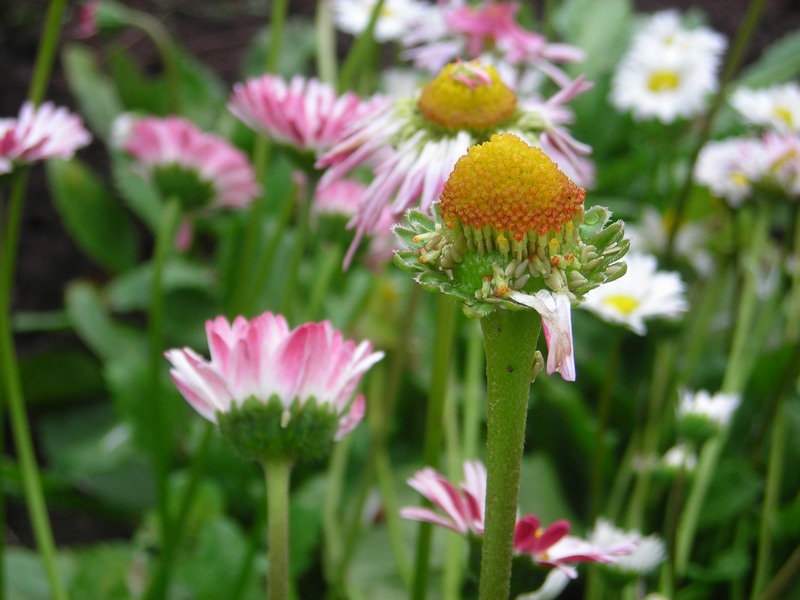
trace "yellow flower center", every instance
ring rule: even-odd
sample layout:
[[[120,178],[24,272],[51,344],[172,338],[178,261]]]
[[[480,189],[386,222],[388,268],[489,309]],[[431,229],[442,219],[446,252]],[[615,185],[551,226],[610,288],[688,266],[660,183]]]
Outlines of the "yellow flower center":
[[[440,214],[445,223],[451,226],[457,219],[463,226],[479,230],[488,226],[493,227],[496,233],[507,231],[518,241],[531,231],[544,235],[549,231],[560,232],[565,225],[572,223],[573,217],[582,213],[585,192],[558,169],[556,164],[537,148],[531,147],[513,134],[494,134],[490,141],[469,148],[468,153],[459,159],[445,185],[440,198]]]
[[[483,129],[497,125],[507,119],[514,113],[517,101],[514,92],[503,83],[494,68],[490,66],[482,66],[475,62],[457,62],[444,67],[437,77],[424,88],[418,102],[419,111],[425,119],[447,129]]]
[[[605,298],[604,302],[608,305],[615,309],[624,316],[630,316],[639,306],[639,301],[629,296],[621,295],[614,295]]]
[[[675,71],[665,70],[659,70],[653,72],[648,79],[647,86],[650,91],[655,92],[671,91],[679,87],[680,81],[679,75]]]
[[[784,122],[790,128],[794,128],[794,120],[791,111],[784,107],[779,106],[774,108],[773,113],[776,118]]]

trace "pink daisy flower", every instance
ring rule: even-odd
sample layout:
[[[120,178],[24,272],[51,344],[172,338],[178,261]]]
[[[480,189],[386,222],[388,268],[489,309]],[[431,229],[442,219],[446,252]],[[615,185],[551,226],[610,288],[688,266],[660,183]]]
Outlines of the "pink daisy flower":
[[[516,22],[519,4],[512,2],[485,2],[475,7],[460,0],[451,0],[439,5],[440,17],[421,24],[403,40],[407,49],[403,56],[411,60],[419,68],[437,72],[446,64],[458,58],[472,59],[489,56],[512,65],[532,66],[563,86],[570,84],[570,78],[553,63],[558,62],[574,62],[583,60],[585,54],[579,48],[565,44],[551,44],[540,34],[525,29]]]
[[[483,536],[487,473],[481,461],[466,461],[464,465],[465,482],[457,488],[438,472],[430,468],[423,469],[408,480],[408,484],[415,489],[442,511],[444,515],[427,508],[419,507],[408,507],[401,509],[400,515],[405,518],[427,522],[442,526],[462,535]],[[540,519],[534,515],[528,515],[517,519],[514,535],[513,550],[516,555],[530,557],[535,565],[557,569],[570,578],[575,578],[577,573],[573,565],[582,562],[613,563],[617,557],[626,555],[635,549],[636,543],[627,541],[606,547],[595,546],[587,541],[568,535],[571,528],[569,521],[558,520],[542,530]]]
[[[67,159],[71,158],[76,150],[88,144],[92,138],[84,127],[81,118],[62,107],[56,107],[52,102],[47,102],[37,107],[27,101],[22,107],[17,118],[0,119],[0,174],[10,172],[16,164],[27,164],[52,158]]]
[[[592,170],[585,158],[591,148],[572,139],[563,125],[571,121],[572,115],[564,104],[591,86],[581,77],[547,101],[517,101],[514,91],[502,82],[495,68],[474,62],[464,63],[459,62],[446,66],[440,75],[414,96],[397,100],[385,110],[362,119],[353,125],[346,136],[317,162],[317,167],[328,168],[320,182],[320,187],[327,187],[361,165],[374,166],[374,178],[361,198],[358,211],[348,226],[356,229],[356,237],[345,262],[347,266],[358,243],[388,205],[395,220],[418,202],[422,211],[427,211],[438,197],[457,160],[464,155],[469,147],[487,140],[494,133],[513,133],[532,146],[540,146],[553,152],[553,160],[580,185],[586,186],[591,182]],[[479,123],[471,120],[474,114],[481,115]]]
[[[296,75],[288,83],[279,76],[266,75],[259,78],[236,84],[228,106],[230,111],[250,128],[279,142],[306,151],[317,153],[323,152],[334,146],[353,122],[373,113],[385,104],[385,100],[378,98],[364,102],[355,94],[348,92],[339,97],[331,85]]]
[[[120,140],[123,149],[135,159],[137,170],[145,177],[154,179],[165,198],[176,194],[187,208],[223,207],[230,208],[243,208],[259,193],[259,187],[256,183],[253,170],[245,154],[221,138],[201,131],[193,124],[179,117],[171,116],[165,118],[147,117],[126,122]]]
[[[309,323],[290,330],[284,317],[267,312],[249,321],[240,316],[231,324],[222,316],[205,323],[211,357],[209,362],[189,348],[168,350],[165,355],[172,365],[171,377],[181,393],[199,414],[215,424],[221,414],[242,406],[249,398],[265,405],[276,397],[284,408],[279,425],[285,430],[293,420],[303,415],[303,408],[313,399],[317,411],[332,411],[338,420],[338,428],[334,439],[338,440],[352,430],[363,418],[365,407],[364,395],[359,395],[353,400],[353,393],[363,374],[384,356],[382,352],[372,352],[372,345],[366,340],[358,344],[343,337],[329,322]]]

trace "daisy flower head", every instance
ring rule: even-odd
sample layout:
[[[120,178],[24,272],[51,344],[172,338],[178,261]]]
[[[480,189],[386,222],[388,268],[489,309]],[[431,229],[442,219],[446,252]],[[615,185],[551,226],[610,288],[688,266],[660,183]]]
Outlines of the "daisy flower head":
[[[610,212],[600,206],[584,211],[585,191],[573,182],[540,150],[529,145],[512,133],[495,134],[488,142],[472,147],[459,159],[445,184],[433,218],[413,209],[407,213],[407,225],[395,227],[395,231],[406,249],[395,254],[395,265],[416,274],[416,279],[424,288],[460,298],[466,316],[483,317],[498,309],[518,310],[531,309],[540,314],[548,348],[547,373],[558,372],[566,380],[575,380],[572,346],[571,304],[580,302],[587,292],[624,274],[626,265],[620,261],[628,249],[621,221],[609,224]]]
[[[245,154],[225,140],[212,134],[201,131],[192,123],[176,116],[133,118],[124,115],[119,124],[114,124],[114,137],[124,151],[134,159],[134,169],[142,176],[153,181],[164,199],[178,198],[184,211],[192,212],[210,208],[243,208],[260,192],[252,168]]]
[[[564,104],[588,87],[581,77],[556,96],[543,103],[519,103],[515,92],[503,82],[494,68],[477,62],[457,62],[446,66],[439,75],[413,97],[398,99],[387,110],[364,119],[355,125],[344,139],[318,161],[317,166],[328,169],[319,183],[323,187],[343,177],[358,166],[375,164],[374,178],[362,198],[359,210],[349,225],[356,229],[356,238],[347,259],[347,264],[360,238],[388,205],[396,218],[418,202],[422,211],[427,211],[442,191],[445,182],[457,160],[473,145],[486,140],[496,132],[512,132],[529,144],[554,148],[560,161],[578,173],[587,173],[584,157],[591,149],[569,136],[564,126],[572,114],[562,109]]]
[[[56,106],[50,102],[46,102],[36,108],[31,102],[26,102],[22,107],[17,117],[0,119],[0,175],[11,172],[15,167],[55,158],[60,159],[70,159],[78,149],[89,144],[91,137],[79,116],[71,113],[65,108]]]
[[[695,181],[708,187],[712,194],[725,199],[731,207],[739,207],[753,192],[753,163],[761,152],[760,144],[758,140],[751,138],[731,138],[726,140],[710,142],[702,147],[694,174]]]
[[[588,541],[593,544],[600,547],[612,547],[616,545],[627,543],[633,545],[630,554],[618,557],[616,561],[607,567],[609,571],[631,578],[636,578],[651,572],[659,566],[666,559],[665,543],[656,535],[644,536],[637,530],[625,531],[617,527],[609,521],[603,518],[599,518],[589,536]]]
[[[329,149],[341,139],[351,124],[379,110],[387,102],[377,97],[370,101],[364,101],[350,91],[339,96],[332,86],[313,78],[307,79],[298,75],[287,81],[281,77],[273,75],[264,76],[235,84],[228,108],[243,123],[260,134],[301,151],[316,155]]]
[[[750,171],[749,175],[763,190],[779,194],[782,198],[787,197],[795,201],[800,198],[800,134],[784,134],[773,132],[766,132],[760,141],[759,152],[752,163],[748,165]]]
[[[353,397],[355,389],[364,373],[384,355],[373,351],[370,343],[348,340],[328,322],[308,323],[291,330],[282,316],[265,313],[249,321],[240,316],[230,323],[222,316],[205,323],[211,357],[210,362],[189,348],[169,350],[164,354],[172,365],[171,377],[180,392],[200,415],[219,426],[221,433],[245,456],[261,459],[273,453],[299,459],[312,459],[325,453],[333,442],[350,432],[363,418],[365,407],[364,395]]]
[[[688,310],[688,303],[685,297],[685,286],[678,273],[659,271],[655,256],[633,252],[626,258],[627,272],[624,276],[587,294],[586,300],[582,306],[608,322],[621,324],[640,335],[646,334],[645,320],[652,318],[677,319]]]
[[[746,122],[782,133],[800,133],[800,85],[794,82],[757,89],[741,88],[735,91],[730,100],[731,105],[739,112]]]
[[[684,437],[693,441],[703,441],[711,437],[720,431],[728,427],[733,415],[741,402],[740,395],[719,392],[713,395],[705,390],[696,391],[686,390],[680,390],[680,400],[677,410],[678,424],[679,430]]]
[[[440,512],[421,507],[408,507],[401,509],[400,516],[407,519],[427,522],[442,526],[459,534],[482,536],[484,528],[484,521],[486,486],[486,469],[481,461],[466,461],[463,466],[464,480],[457,488],[442,475],[432,468],[426,468],[418,472],[406,482],[431,502]]]
[[[636,120],[656,119],[663,123],[670,123],[680,118],[690,118],[703,111],[708,95],[718,88],[718,71],[722,54],[726,45],[723,37],[706,28],[687,29],[683,27],[676,12],[657,13],[636,35],[613,77],[610,98],[612,105],[621,111],[630,111]]]
[[[477,5],[468,4],[462,0],[450,0],[437,5],[438,13],[420,24],[402,40],[406,49],[402,56],[412,61],[416,67],[434,73],[457,58],[496,60],[524,68],[532,67],[550,77],[561,86],[569,85],[570,79],[555,63],[582,61],[584,57],[583,51],[576,47],[565,44],[550,44],[544,36],[521,27],[516,20],[520,5],[515,2],[484,2]]]
[[[381,43],[398,40],[408,34],[417,24],[422,22],[434,12],[434,8],[428,4],[414,0],[385,0],[378,15],[374,31],[375,40]],[[356,36],[365,31],[375,7],[377,0],[334,0],[333,5],[335,23],[341,31]]]

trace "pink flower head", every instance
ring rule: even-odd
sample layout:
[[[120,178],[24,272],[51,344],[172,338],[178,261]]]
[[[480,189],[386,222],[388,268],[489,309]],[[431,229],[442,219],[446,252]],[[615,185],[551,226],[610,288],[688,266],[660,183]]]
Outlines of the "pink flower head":
[[[486,469],[480,461],[465,461],[464,466],[464,482],[457,489],[443,476],[432,468],[426,468],[416,473],[407,483],[444,512],[445,517],[427,508],[409,507],[401,509],[400,514],[404,518],[432,523],[445,527],[463,535],[471,533],[479,536],[483,534],[486,490]]]
[[[316,79],[306,79],[300,76],[293,77],[289,83],[277,76],[266,75],[259,78],[236,84],[228,106],[232,113],[249,127],[262,134],[298,149],[319,153],[329,149],[342,138],[345,132],[352,123],[374,111],[384,103],[380,99],[365,102],[351,92],[338,96],[333,87]]]
[[[560,519],[543,530],[540,527],[540,519],[533,515],[528,515],[517,521],[514,536],[514,553],[521,555],[529,555],[536,565],[558,569],[570,578],[578,577],[574,565],[581,562],[612,563],[619,557],[629,555],[637,546],[636,542],[626,541],[606,547],[596,546],[585,540],[568,535],[570,528],[569,522]]]
[[[573,62],[583,60],[585,54],[576,47],[564,44],[549,44],[543,35],[525,29],[516,22],[519,4],[512,2],[485,2],[477,6],[467,4],[460,0],[451,0],[440,5],[441,23],[432,19],[430,24],[422,24],[404,39],[407,49],[403,56],[412,60],[417,67],[435,72],[454,59],[461,57],[469,59],[492,54],[502,61],[515,65],[533,66],[562,86],[567,85],[571,79],[552,62]]]
[[[307,323],[290,331],[284,317],[267,312],[249,321],[237,316],[232,325],[222,316],[205,323],[211,357],[209,362],[189,348],[168,350],[165,355],[172,365],[171,376],[178,389],[201,416],[216,424],[218,413],[224,413],[252,398],[265,404],[276,395],[284,408],[284,420],[291,417],[290,409],[298,401],[301,408],[313,397],[317,406],[333,410],[340,420],[335,439],[339,439],[353,429],[363,417],[365,404],[363,394],[351,399],[362,374],[383,357],[383,352],[373,352],[370,342],[357,343],[345,339],[329,322]]]
[[[99,0],[93,0],[80,5],[77,9],[78,32],[77,37],[82,38],[90,38],[94,36],[98,33],[98,29],[97,18],[101,3]]]
[[[56,107],[52,102],[47,102],[36,108],[31,102],[26,102],[22,107],[16,119],[0,119],[0,174],[10,172],[15,164],[26,164],[54,158],[65,159],[71,158],[76,150],[88,144],[91,140],[91,136],[85,128],[80,117],[71,113],[62,107]]]
[[[195,174],[199,182],[210,187],[211,195],[203,205],[215,207],[240,208],[246,206],[259,192],[253,170],[245,154],[221,138],[201,131],[193,124],[179,117],[170,116],[165,118],[148,117],[136,119],[129,123],[121,141],[123,149],[137,161],[137,168],[145,176],[151,176],[163,168],[178,167]],[[198,199],[190,199],[186,205],[196,205]],[[182,190],[169,190],[179,194]]]

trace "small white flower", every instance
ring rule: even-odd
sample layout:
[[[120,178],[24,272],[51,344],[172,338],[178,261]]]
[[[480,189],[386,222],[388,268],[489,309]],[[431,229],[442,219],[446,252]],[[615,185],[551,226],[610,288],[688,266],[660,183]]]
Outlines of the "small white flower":
[[[631,254],[626,257],[627,273],[618,279],[603,285],[587,293],[585,302],[579,306],[596,314],[601,318],[607,321],[624,325],[639,335],[646,334],[645,319],[654,317],[672,319],[680,317],[689,308],[684,293],[684,285],[678,273],[658,271],[655,257],[644,254]]]
[[[618,557],[608,568],[630,573],[643,574],[649,573],[665,560],[666,555],[663,541],[657,535],[644,536],[638,531],[625,531],[616,527],[610,522],[600,517],[589,537],[590,543],[602,547],[611,546],[623,543],[634,543],[635,547],[630,554]]]
[[[721,55],[725,47],[725,39],[707,28],[686,29],[682,27],[677,13],[669,12],[655,14],[634,38],[627,53],[623,58],[613,79],[610,100],[615,107],[623,111],[630,110],[636,120],[655,119],[668,124],[679,118],[689,118],[701,112],[705,106],[706,96],[718,89],[717,73]]]
[[[732,95],[730,103],[744,118],[746,122],[765,127],[781,132],[800,132],[800,86],[796,83],[795,82],[758,89],[741,88]]]
[[[409,33],[415,23],[425,21],[427,15],[432,12],[432,6],[413,0],[385,0],[378,16],[374,31],[375,39],[381,43],[400,39]],[[334,11],[336,24],[342,31],[354,35],[359,35],[366,29],[377,0],[334,0]]]
[[[750,138],[732,138],[723,141],[715,142],[710,142],[704,146],[699,156],[694,176],[697,182],[708,187],[713,194],[723,198],[733,207],[739,207],[747,197],[751,195],[753,182],[752,164],[760,150],[760,144],[757,140]]]
[[[679,444],[669,449],[664,455],[661,460],[662,464],[670,470],[681,469],[688,471],[693,471],[697,463],[697,455],[685,445]]]
[[[722,428],[727,427],[733,415],[742,400],[739,395],[719,392],[713,395],[704,389],[696,392],[683,389],[680,393],[680,403],[677,410],[679,419],[693,416],[702,417]]]

